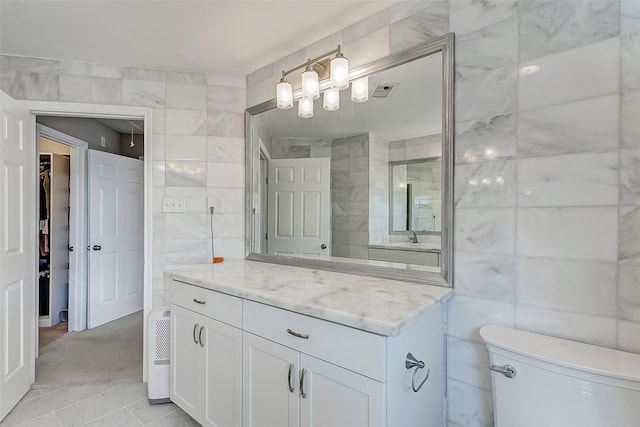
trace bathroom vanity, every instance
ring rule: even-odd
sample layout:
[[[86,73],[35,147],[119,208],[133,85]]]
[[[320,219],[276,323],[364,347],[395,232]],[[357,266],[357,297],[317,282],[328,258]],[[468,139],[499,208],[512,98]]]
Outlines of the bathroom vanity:
[[[171,400],[204,426],[341,426],[358,427],[444,426],[445,385],[443,304],[453,292],[448,288],[242,260],[210,265],[187,266],[164,272],[169,282],[172,324],[171,373]]]
[[[376,245],[368,245],[368,251],[369,259],[372,260],[386,261],[400,263],[438,267],[440,266],[440,257],[441,251],[438,245],[426,243],[391,243]]]

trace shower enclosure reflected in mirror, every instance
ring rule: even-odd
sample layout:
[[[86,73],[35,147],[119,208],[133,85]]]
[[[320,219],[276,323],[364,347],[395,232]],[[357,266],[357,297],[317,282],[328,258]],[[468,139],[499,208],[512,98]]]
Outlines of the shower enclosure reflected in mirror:
[[[298,118],[296,109],[276,110],[274,99],[247,110],[247,257],[254,260],[451,286],[452,187],[453,35],[449,34],[432,41],[352,70],[351,78],[369,76],[369,100],[363,103],[350,101],[348,89],[340,92],[340,108],[336,111],[323,111],[321,99],[315,101],[313,118]]]

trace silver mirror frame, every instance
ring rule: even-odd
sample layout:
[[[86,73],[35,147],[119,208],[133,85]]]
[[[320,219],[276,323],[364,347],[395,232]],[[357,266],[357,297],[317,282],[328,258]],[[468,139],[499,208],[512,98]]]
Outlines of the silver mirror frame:
[[[442,215],[443,227],[441,235],[441,272],[432,272],[347,262],[269,255],[250,252],[253,239],[252,215],[253,197],[253,174],[254,170],[253,159],[255,152],[252,121],[254,115],[276,108],[276,100],[272,99],[247,109],[245,113],[245,135],[246,140],[245,161],[245,257],[250,260],[313,269],[339,272],[374,277],[415,282],[440,286],[453,287],[453,210],[454,116],[454,33],[449,33],[435,39],[377,60],[351,70],[349,79],[355,79],[407,63],[442,51],[443,80],[442,107],[442,175],[443,188],[449,191],[442,191]]]

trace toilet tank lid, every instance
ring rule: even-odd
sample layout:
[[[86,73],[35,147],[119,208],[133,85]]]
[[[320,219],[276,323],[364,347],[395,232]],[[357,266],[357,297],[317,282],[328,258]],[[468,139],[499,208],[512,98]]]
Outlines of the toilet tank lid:
[[[640,381],[640,355],[548,336],[495,325],[487,325],[480,328],[480,335],[488,346],[494,346],[533,358],[577,369],[618,378],[634,381]]]

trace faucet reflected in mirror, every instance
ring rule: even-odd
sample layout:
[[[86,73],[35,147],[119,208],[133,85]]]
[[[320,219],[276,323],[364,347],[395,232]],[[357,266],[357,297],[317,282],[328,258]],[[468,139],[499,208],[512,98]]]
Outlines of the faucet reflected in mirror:
[[[411,230],[409,232],[409,241],[412,243],[418,243],[418,239],[415,231]]]

